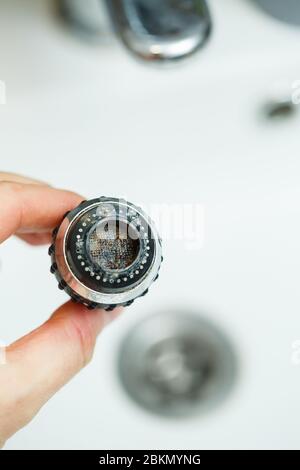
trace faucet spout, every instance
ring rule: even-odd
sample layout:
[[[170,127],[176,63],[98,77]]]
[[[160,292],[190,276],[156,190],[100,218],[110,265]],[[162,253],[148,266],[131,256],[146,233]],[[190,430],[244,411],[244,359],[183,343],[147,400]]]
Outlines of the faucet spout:
[[[105,30],[104,23],[105,13],[107,13],[113,28],[115,32],[127,49],[136,56],[146,61],[155,61],[159,62],[174,61],[190,56],[205,44],[211,32],[211,19],[206,0],[105,0],[106,12],[102,8],[103,3],[98,0],[61,0],[62,9],[65,18],[79,29],[95,39],[101,37],[101,31]]]
[[[190,55],[199,49],[207,41],[211,28],[211,21],[206,1],[199,0],[106,0],[115,31],[130,52],[147,61],[162,61],[177,60]]]

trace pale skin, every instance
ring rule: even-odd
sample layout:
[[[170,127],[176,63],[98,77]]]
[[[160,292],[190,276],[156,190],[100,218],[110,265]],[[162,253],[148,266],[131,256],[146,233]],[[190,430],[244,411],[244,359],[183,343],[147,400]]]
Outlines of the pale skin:
[[[0,364],[0,448],[4,445],[7,439],[28,423],[48,400],[53,395],[91,360],[97,336],[120,312],[119,308],[110,313],[99,309],[91,311],[81,305],[75,304],[69,301],[57,309],[45,323],[30,333],[8,346],[6,350],[6,364]],[[80,203],[85,198],[72,192],[52,188],[44,183],[14,174],[0,172],[0,244],[14,234],[31,245],[50,244],[52,229],[59,223],[66,212]],[[30,304],[26,313],[30,316]]]

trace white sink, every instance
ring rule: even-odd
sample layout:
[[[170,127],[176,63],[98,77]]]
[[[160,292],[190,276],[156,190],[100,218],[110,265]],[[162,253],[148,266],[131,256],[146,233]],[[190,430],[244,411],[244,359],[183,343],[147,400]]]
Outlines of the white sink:
[[[291,84],[300,77],[299,53],[300,49],[300,30],[272,20],[248,0],[210,1],[215,30],[208,45],[191,60],[171,68],[160,68],[137,62],[112,38],[98,46],[86,44],[68,32],[51,14],[51,2],[38,0],[5,0],[0,4],[0,79],[6,82],[7,104],[0,106],[0,141],[1,169],[30,175],[79,192],[89,198],[102,195],[123,196],[136,203],[201,203],[205,209],[205,239],[202,249],[189,252],[181,241],[166,241],[164,247],[165,259],[159,280],[145,298],[136,301],[100,338],[92,363],[45,406],[33,422],[7,443],[6,449],[86,448],[110,449],[143,448],[195,449],[232,448],[299,448],[299,417],[300,367],[293,358],[293,341],[300,339],[300,229],[299,178],[300,174],[299,141],[300,111],[287,120],[267,121],[261,112],[274,82],[284,80]],[[226,333],[235,348],[240,364],[240,373],[232,392],[219,408],[191,419],[170,420],[154,416],[135,405],[122,390],[116,371],[116,362],[121,338],[140,318],[172,307],[205,315]],[[1,339],[10,342],[43,322],[65,298],[50,275],[46,248],[33,249],[12,238],[1,247]]]

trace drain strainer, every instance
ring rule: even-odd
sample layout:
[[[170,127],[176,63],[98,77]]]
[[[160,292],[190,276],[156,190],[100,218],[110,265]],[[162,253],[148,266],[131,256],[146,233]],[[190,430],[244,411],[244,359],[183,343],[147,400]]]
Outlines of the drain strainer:
[[[203,411],[211,408],[225,398],[232,386],[236,372],[236,360],[232,347],[224,335],[213,325],[196,314],[171,313],[167,312],[148,317],[134,327],[124,339],[119,354],[119,373],[122,384],[131,398],[143,407],[153,412],[167,416],[186,416],[198,411]]]

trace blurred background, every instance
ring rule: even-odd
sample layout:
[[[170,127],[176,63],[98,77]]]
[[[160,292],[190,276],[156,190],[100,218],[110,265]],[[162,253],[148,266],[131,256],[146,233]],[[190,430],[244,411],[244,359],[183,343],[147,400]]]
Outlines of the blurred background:
[[[81,193],[89,198],[105,195],[124,196],[137,204],[198,203],[205,208],[204,241],[200,250],[188,250],[182,240],[169,240],[164,243],[164,261],[159,279],[145,298],[137,300],[99,339],[92,363],[43,408],[34,421],[7,443],[6,449],[161,449],[299,448],[300,335],[299,250],[299,192],[300,60],[300,6],[298,1],[238,0],[219,0],[108,1],[0,0],[0,74],[2,97],[0,108],[0,169],[28,175]],[[12,238],[0,247],[1,340],[9,343],[42,323],[65,298],[50,275],[47,247],[33,249]]]

